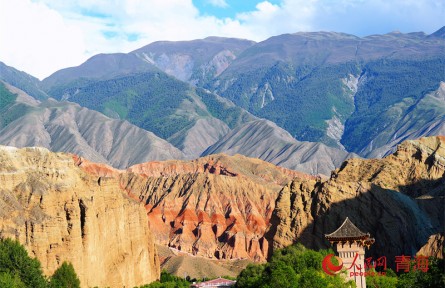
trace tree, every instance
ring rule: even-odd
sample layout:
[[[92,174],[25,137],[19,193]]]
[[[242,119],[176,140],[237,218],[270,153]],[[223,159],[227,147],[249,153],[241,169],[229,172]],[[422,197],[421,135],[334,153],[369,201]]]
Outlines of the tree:
[[[391,269],[387,269],[386,271],[386,275],[384,276],[377,275],[375,276],[370,276],[366,277],[366,280],[367,286],[371,287],[380,288],[396,288],[397,286],[397,280],[398,282],[397,276]],[[369,272],[376,272],[376,270],[374,269],[370,269]]]
[[[141,286],[139,287],[142,288],[187,288],[191,285],[190,284],[187,280],[177,276],[171,274],[164,270],[161,271],[161,276],[159,280],[155,282]]]
[[[47,282],[43,274],[40,263],[37,259],[30,258],[26,250],[19,242],[9,239],[0,239],[0,271],[1,279],[7,283],[16,283],[10,285],[17,285],[9,287],[22,287],[20,281],[25,287],[44,288],[47,286]]]
[[[3,272],[5,273],[0,273],[0,287],[5,288],[24,288],[26,287],[24,283],[22,282],[17,274],[13,275],[11,273]]]
[[[79,280],[72,264],[67,262],[63,262],[61,266],[55,271],[50,280],[49,287],[52,288],[80,288],[80,280]]]
[[[313,269],[308,269],[303,272],[299,280],[299,287],[323,288],[328,286],[328,279],[326,279],[315,270]]]
[[[398,288],[422,287],[426,288],[445,287],[445,272],[444,259],[439,259],[431,257],[429,259],[428,271],[425,272],[414,269],[415,261],[412,260],[410,270],[408,273],[400,273],[397,284]]]
[[[261,285],[261,280],[262,274],[264,270],[264,265],[259,265],[249,264],[239,275],[237,279],[237,287],[252,288],[260,287]]]
[[[245,288],[262,287],[260,288],[278,287],[282,288],[289,287],[332,287],[339,288],[354,287],[356,283],[350,282],[345,282],[344,278],[340,275],[332,276],[326,275],[322,270],[321,263],[325,255],[333,252],[329,250],[314,251],[306,248],[302,244],[297,244],[275,251],[272,256],[270,263],[259,265],[248,265],[246,269],[241,272],[237,279],[237,288]]]
[[[298,276],[292,267],[282,262],[276,262],[269,266],[268,269],[266,267],[266,271],[270,269],[269,274],[269,281],[270,287],[274,287],[289,288],[298,287]]]

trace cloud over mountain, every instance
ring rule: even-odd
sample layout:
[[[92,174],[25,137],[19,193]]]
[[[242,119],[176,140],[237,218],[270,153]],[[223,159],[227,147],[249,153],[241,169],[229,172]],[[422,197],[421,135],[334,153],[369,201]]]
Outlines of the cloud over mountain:
[[[136,1],[132,0],[110,1],[97,0],[93,1],[18,0],[4,2],[0,11],[0,26],[9,28],[0,30],[0,40],[2,44],[0,59],[5,62],[40,78],[47,76],[54,71],[65,67],[77,65],[96,53],[128,52],[151,42],[159,40],[187,40],[212,36],[220,36],[244,38],[260,41],[277,34],[290,33],[301,31],[333,30],[355,34],[361,36],[398,30],[404,32],[421,30],[430,33],[442,25],[441,21],[445,16],[445,4],[435,0],[412,1],[393,0],[389,1],[312,1],[290,0],[257,2],[255,6],[240,10],[232,9],[232,13],[228,18],[219,15],[208,7],[218,10],[226,9],[236,4],[230,1],[206,1],[207,5],[200,5],[195,1],[174,0],[170,1]]]

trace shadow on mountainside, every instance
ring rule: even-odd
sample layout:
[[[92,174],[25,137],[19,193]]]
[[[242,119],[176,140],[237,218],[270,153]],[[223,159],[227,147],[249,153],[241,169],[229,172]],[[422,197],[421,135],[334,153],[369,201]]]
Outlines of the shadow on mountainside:
[[[307,247],[313,249],[323,249],[331,247],[330,243],[325,239],[325,235],[333,232],[339,227],[347,216],[361,231],[369,233],[375,239],[375,243],[366,252],[366,257],[373,257],[374,260],[382,256],[386,256],[389,267],[394,267],[395,256],[405,255],[414,256],[421,247],[426,244],[431,235],[445,232],[444,212],[445,202],[445,176],[438,180],[422,180],[407,186],[399,187],[401,192],[383,188],[372,183],[369,190],[362,192],[358,191],[356,197],[329,204],[329,192],[323,191],[323,184],[317,183],[312,191],[310,200],[304,199],[303,192],[290,193],[291,208],[294,201],[303,201],[308,208],[303,211],[297,211],[291,219],[290,225],[299,225],[300,221],[299,217],[305,217],[310,214],[314,220],[304,227],[294,229],[295,233],[294,242],[300,242]],[[268,239],[274,239],[277,235],[277,226],[281,221],[275,212],[271,219],[271,228],[268,233]],[[407,195],[416,195],[415,199]],[[308,204],[312,200],[310,209]]]

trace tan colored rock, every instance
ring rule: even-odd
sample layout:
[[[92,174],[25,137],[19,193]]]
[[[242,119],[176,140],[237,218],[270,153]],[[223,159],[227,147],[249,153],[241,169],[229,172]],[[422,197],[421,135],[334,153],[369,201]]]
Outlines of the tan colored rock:
[[[72,263],[81,282],[82,287],[106,286],[111,287],[131,287],[152,282],[159,277],[159,261],[151,233],[148,227],[145,209],[127,196],[125,191],[120,188],[118,179],[94,176],[85,172],[77,166],[81,164],[70,155],[61,153],[52,153],[43,148],[26,148],[22,149],[0,146],[0,236],[16,239],[25,246],[31,256],[35,256],[41,261],[45,275],[51,275],[64,260]],[[110,173],[114,170],[104,169]]]
[[[233,156],[218,154],[191,161],[176,161],[150,162],[133,166],[128,169],[126,174],[121,174],[121,184],[132,198],[140,200],[146,205],[150,226],[155,236],[157,244],[168,246],[193,255],[217,259],[252,259],[256,261],[266,261],[268,242],[263,238],[269,226],[269,220],[275,205],[275,200],[282,186],[296,176],[307,179],[314,179],[314,177],[279,167],[263,161],[239,155]]]
[[[433,235],[429,238],[427,243],[415,254],[418,255],[426,255],[431,256],[442,259],[444,258],[444,247],[445,237],[443,233],[439,233],[434,235]]]
[[[445,204],[445,137],[431,137],[412,141],[407,141],[400,145],[395,153],[383,159],[349,159],[338,169],[333,172],[329,180],[319,181],[296,178],[282,189],[277,199],[277,203],[271,219],[271,228],[265,237],[272,242],[269,254],[274,249],[286,246],[298,241],[311,248],[322,248],[331,247],[323,235],[334,231],[348,216],[358,228],[371,234],[376,240],[369,253],[373,256],[386,256],[390,264],[397,255],[413,255],[428,242],[430,247],[421,250],[429,255],[434,255],[433,251],[443,250],[443,242],[432,240],[430,236],[443,231],[445,225],[443,215]]]

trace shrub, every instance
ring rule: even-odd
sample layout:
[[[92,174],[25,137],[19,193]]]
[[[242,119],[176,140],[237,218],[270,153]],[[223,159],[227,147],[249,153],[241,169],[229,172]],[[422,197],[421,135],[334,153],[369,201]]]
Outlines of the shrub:
[[[80,280],[79,280],[75,271],[74,268],[71,263],[63,262],[63,264],[55,271],[50,280],[49,288],[80,288]]]

